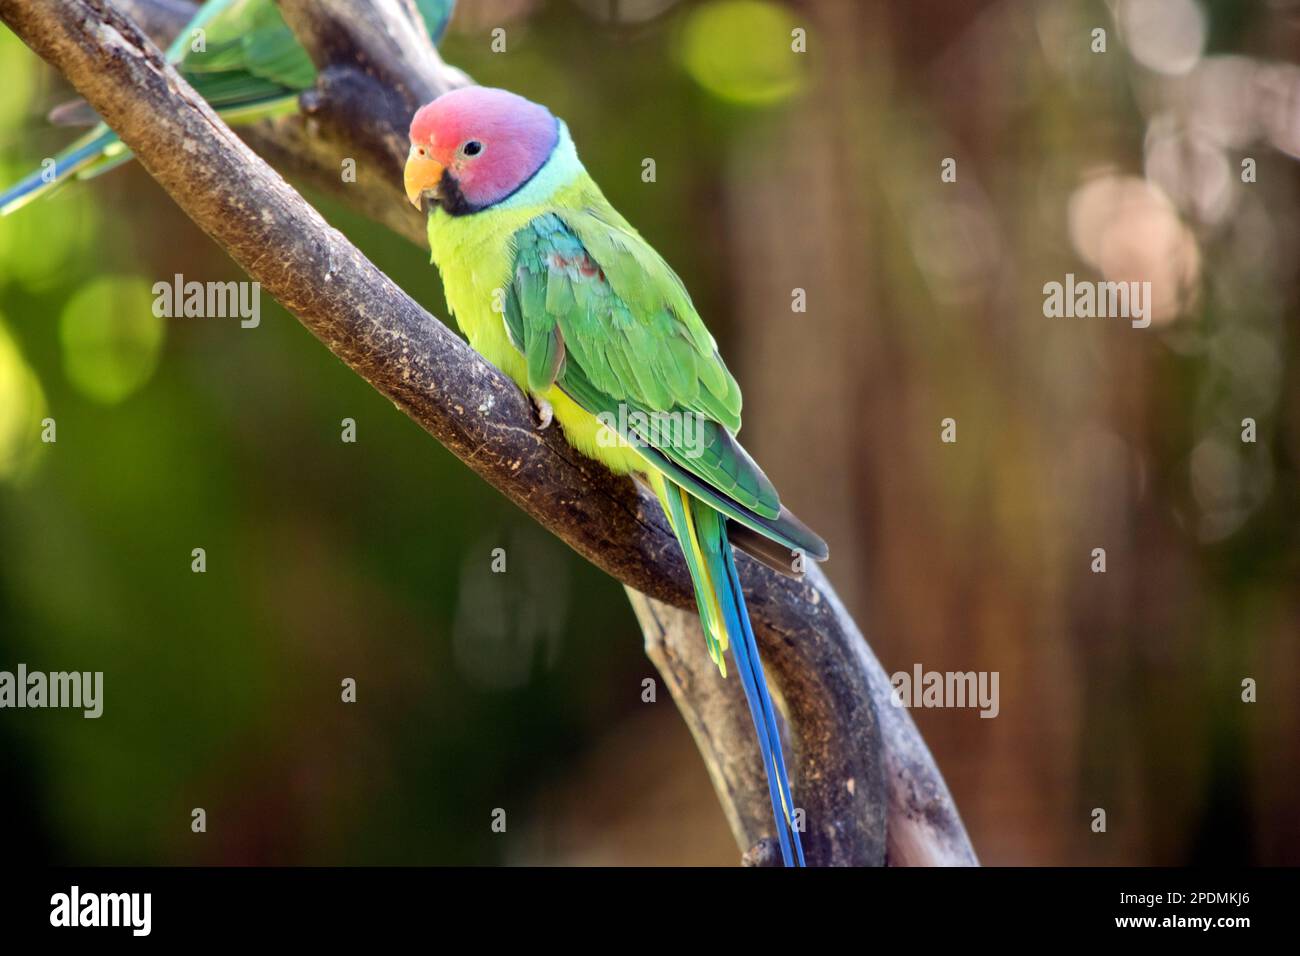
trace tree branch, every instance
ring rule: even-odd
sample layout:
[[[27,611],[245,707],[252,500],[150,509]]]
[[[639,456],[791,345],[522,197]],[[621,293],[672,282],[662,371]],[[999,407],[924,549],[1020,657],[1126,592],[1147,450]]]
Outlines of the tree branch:
[[[197,12],[198,5],[190,0],[115,0],[114,5],[133,20],[154,43],[164,49]]]
[[[687,571],[654,498],[573,451],[556,429],[537,431],[530,404],[518,389],[392,283],[237,137],[169,66],[136,25],[104,0],[0,0],[0,16],[28,45],[67,77],[188,215],[333,352],[485,479],[582,555],[630,587],[648,647],[700,744],[733,830],[752,863],[770,861],[770,810],[756,746],[735,680],[722,681],[711,671],[695,619]],[[906,711],[889,706],[889,682],[820,570],[797,583],[740,556],[740,569],[764,660],[792,727],[796,797],[807,818],[805,845],[810,863],[876,865],[885,858],[887,812],[889,862],[963,864],[976,861],[941,776]],[[302,98],[306,115],[259,128],[252,140],[329,180],[331,189],[405,234],[423,230],[419,219],[406,213],[399,183],[407,120],[417,104],[464,79],[442,63],[422,33],[410,0],[283,0],[284,13],[322,71],[318,88]],[[351,185],[338,178],[340,147],[369,173]]]

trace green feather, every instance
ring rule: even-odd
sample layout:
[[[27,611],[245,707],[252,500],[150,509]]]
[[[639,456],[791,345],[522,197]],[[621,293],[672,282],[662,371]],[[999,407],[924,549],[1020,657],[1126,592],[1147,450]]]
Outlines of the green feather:
[[[537,392],[554,381],[588,411],[618,418],[621,405],[624,419],[637,413],[653,424],[627,437],[649,446],[672,474],[686,475],[740,509],[736,513],[761,524],[778,518],[782,509],[774,486],[733,438],[740,424],[740,393],[676,275],[631,228],[617,222],[612,209],[539,215],[514,235],[515,268],[506,308],[507,332],[526,359],[529,387]]]
[[[229,123],[248,123],[296,110],[298,94],[315,84],[317,70],[284,21],[274,0],[207,0],[168,47],[167,57],[187,80]],[[132,158],[111,130],[101,122],[84,138],[55,157],[58,174],[52,182],[38,170],[0,194],[0,216],[56,189],[74,174],[87,180],[114,168]],[[415,0],[433,43],[440,41],[455,6],[454,0]],[[93,142],[103,147],[99,156],[84,153],[84,143]],[[199,29],[202,33],[202,49],[195,49]]]

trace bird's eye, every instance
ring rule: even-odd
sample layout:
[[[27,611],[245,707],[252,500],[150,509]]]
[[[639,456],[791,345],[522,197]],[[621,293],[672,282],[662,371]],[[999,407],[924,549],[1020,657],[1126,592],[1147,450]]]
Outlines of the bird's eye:
[[[422,157],[427,157],[427,149],[423,146],[418,146],[417,151],[418,155]]]
[[[465,156],[472,157],[481,153],[483,148],[481,142],[474,140],[469,140],[462,147],[462,151]]]

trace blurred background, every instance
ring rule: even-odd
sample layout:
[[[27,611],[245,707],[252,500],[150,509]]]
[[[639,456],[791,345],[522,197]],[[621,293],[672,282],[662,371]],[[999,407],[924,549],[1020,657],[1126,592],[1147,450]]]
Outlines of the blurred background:
[[[1297,304],[1300,255],[1300,3],[1295,0],[913,0],[896,3],[740,0],[462,1],[442,52],[480,82],[515,89],[567,118],[586,164],[608,195],[680,272],[746,392],[745,441],[794,509],[831,540],[829,573],[888,670],[998,670],[1002,709],[914,712],[986,864],[1300,863],[1300,532]],[[737,852],[690,738],[667,696],[643,704],[640,681],[654,675],[621,588],[532,524],[326,351],[267,297],[257,330],[226,319],[154,319],[150,289],[156,280],[244,278],[135,164],[0,220],[0,670],[103,670],[105,712],[0,711],[6,858],[71,863],[737,863]],[[0,27],[0,181],[14,181],[70,139],[44,120],[68,86]],[[1043,317],[1043,285],[1066,277],[1153,282],[1153,323]],[[308,196],[391,276],[442,316],[442,291],[424,252],[323,198]],[[208,833],[190,832],[193,807],[207,810]],[[357,703],[340,703],[342,679],[357,680]],[[492,549],[506,549],[508,573],[491,573]],[[956,419],[957,442],[940,442],[941,419]],[[340,441],[342,418],[356,419],[357,443]],[[507,29],[507,52],[491,52],[492,28]],[[1089,829],[1094,807],[1107,809],[1107,833]],[[191,573],[193,548],[206,549],[207,573]],[[57,420],[57,443],[39,440],[45,417]],[[1244,679],[1258,681],[1258,703],[1241,702]],[[490,831],[493,809],[507,810],[507,833]],[[1092,573],[1093,548],[1106,549],[1106,573]]]

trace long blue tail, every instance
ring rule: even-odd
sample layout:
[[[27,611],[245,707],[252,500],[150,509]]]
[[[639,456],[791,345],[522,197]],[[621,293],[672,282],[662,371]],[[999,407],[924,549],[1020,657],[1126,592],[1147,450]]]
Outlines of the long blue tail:
[[[723,516],[703,502],[695,499],[671,482],[660,476],[653,482],[680,543],[690,571],[710,653],[725,677],[724,652],[729,645],[735,658],[762,754],[783,859],[786,866],[805,866],[805,862],[798,828],[794,825],[794,806],[777,721],[745,602]]]
[[[101,122],[55,157],[52,172],[47,172],[46,167],[33,171],[0,195],[0,216],[11,213],[60,186],[76,173],[85,176],[104,172],[130,159],[116,134]],[[174,64],[180,59],[195,29],[204,26],[231,4],[232,0],[208,0],[179,33],[168,48],[167,59]]]
[[[104,159],[108,150],[119,141],[115,133],[101,124],[55,157],[52,170],[45,166],[32,172],[0,195],[0,215],[6,215],[33,200],[53,190],[77,173]]]

